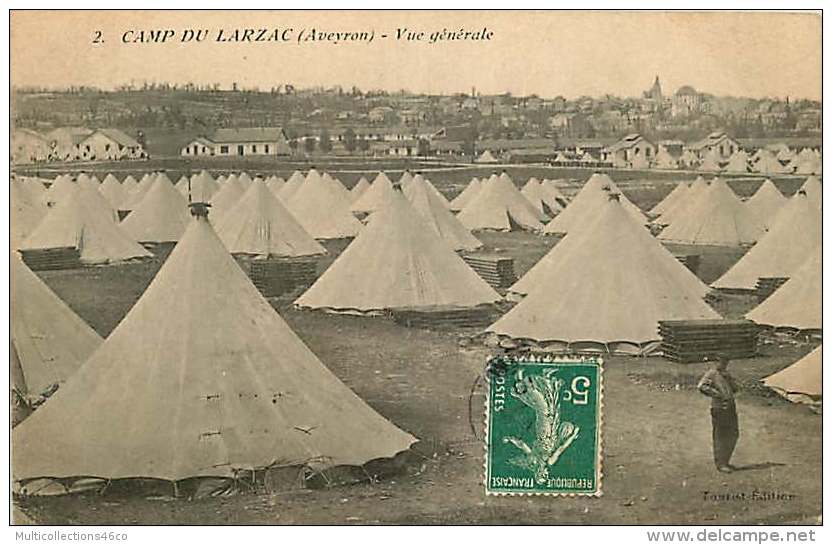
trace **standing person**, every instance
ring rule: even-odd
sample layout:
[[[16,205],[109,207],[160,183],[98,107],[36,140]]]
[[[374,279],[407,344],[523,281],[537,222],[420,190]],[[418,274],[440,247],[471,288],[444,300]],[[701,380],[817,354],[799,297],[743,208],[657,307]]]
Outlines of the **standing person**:
[[[711,398],[711,415],[713,432],[713,446],[714,460],[718,471],[729,473],[736,469],[729,463],[739,436],[738,418],[734,396],[738,388],[735,379],[729,374],[727,369],[730,362],[727,357],[720,355],[716,361],[714,366],[705,373],[698,385],[698,391]]]

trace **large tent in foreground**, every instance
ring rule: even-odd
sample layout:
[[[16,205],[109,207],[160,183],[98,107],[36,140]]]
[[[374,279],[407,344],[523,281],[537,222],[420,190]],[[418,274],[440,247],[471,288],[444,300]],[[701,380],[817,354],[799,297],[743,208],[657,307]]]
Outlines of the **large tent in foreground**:
[[[477,195],[481,188],[483,183],[478,178],[474,177],[458,196],[456,196],[450,203],[450,209],[455,212],[459,212]]]
[[[542,221],[545,217],[523,195],[507,175],[493,175],[487,181],[483,182],[481,189],[457,216],[460,221],[470,230],[480,230],[487,229],[504,231],[521,230],[541,231],[543,227]]]
[[[714,179],[701,196],[697,197],[693,206],[687,208],[676,217],[669,226],[660,233],[659,238],[669,242],[722,246],[737,246],[754,243],[765,232],[765,228],[758,218],[749,211],[723,180]]]
[[[294,302],[298,307],[359,314],[383,312],[389,308],[470,307],[497,302],[501,297],[464,262],[442,238],[426,225],[421,215],[413,209],[399,189],[394,189],[387,205],[370,217],[368,225],[313,285]]]
[[[788,367],[763,379],[762,383],[792,402],[814,404],[822,398],[822,346],[818,346],[807,355]]]
[[[316,170],[312,169],[306,179],[292,195],[285,206],[306,231],[313,237],[317,239],[334,239],[355,237],[363,226],[349,210],[349,203],[344,195],[323,178]]]
[[[420,175],[416,175],[402,192],[413,207],[422,217],[430,228],[455,250],[473,250],[482,246],[481,242],[473,236],[470,232],[452,213],[445,204],[430,188],[427,181]]]
[[[322,470],[336,466],[361,466],[372,460],[389,458],[406,449],[416,440],[374,411],[329,371],[260,294],[224,247],[208,222],[200,217],[191,221],[183,237],[145,292],[100,348],[52,398],[13,431],[13,479],[21,485],[34,478],[96,477],[106,480],[139,478],[179,482],[194,477],[237,478],[253,471],[275,467]]]
[[[147,192],[137,207],[122,221],[121,225],[130,236],[142,243],[153,243],[174,242],[178,240],[184,231],[189,218],[187,203],[185,199],[175,188],[166,176],[160,175]]]
[[[593,173],[578,193],[564,210],[552,221],[546,227],[544,232],[550,234],[572,232],[572,229],[578,229],[592,222],[597,214],[597,209],[606,205],[610,191],[619,195],[620,206],[642,225],[646,224],[647,220],[642,211],[626,197],[607,174],[599,173]]]
[[[263,257],[296,257],[325,254],[326,250],[308,233],[270,190],[262,179],[253,181],[250,187],[218,225],[217,234],[231,254],[242,254]]]
[[[820,330],[822,326],[821,257],[820,252],[816,251],[794,274],[790,279],[759,305],[747,314],[747,318],[759,324],[779,328],[799,330]]]
[[[725,273],[713,283],[713,288],[752,290],[756,288],[758,279],[763,277],[780,278],[788,278],[814,253],[819,253],[822,232],[821,213],[809,200],[805,192],[799,191],[782,207],[769,231],[738,261]]]
[[[667,252],[649,232],[627,215],[620,202],[614,196],[596,212],[598,217],[589,227],[567,236],[563,243],[572,243],[549,265],[544,277],[517,306],[489,327],[488,331],[515,339],[530,341],[546,346],[570,350],[586,349],[628,353],[642,353],[650,351],[658,345],[658,322],[662,320],[716,319],[720,316],[704,302],[702,288],[678,267],[670,263]]]
[[[87,199],[87,192],[79,186],[72,194],[54,206],[27,238],[20,243],[21,252],[66,248],[73,248],[79,250],[81,263],[90,265],[118,262],[136,258],[153,257],[129,233],[113,220],[109,212],[98,207]]]
[[[10,321],[12,358],[11,363],[11,387],[20,398],[20,402],[24,404],[29,397],[35,398],[70,377],[103,342],[102,338],[80,318],[26,266],[18,256],[11,255],[10,305],[11,317]]]
[[[549,272],[553,265],[557,265],[564,255],[569,255],[574,244],[582,244],[581,230],[572,233],[559,242],[533,266],[516,282],[507,291],[515,298],[526,295],[541,285],[545,286],[549,281]],[[700,297],[704,298],[711,290],[699,278],[677,259],[662,244],[641,244],[642,250],[650,252],[651,267],[657,268],[681,282],[685,282],[686,288],[699,292]],[[621,226],[625,233],[634,226],[639,228],[652,239],[654,239],[638,220],[631,214],[618,215],[633,225]],[[598,214],[608,207],[604,204],[599,207],[591,220],[584,225],[591,228],[594,224]],[[621,199],[618,194],[606,192],[606,199]],[[638,236],[646,240],[643,235]]]
[[[752,196],[745,202],[745,206],[751,211],[766,228],[770,228],[773,224],[778,212],[787,200],[770,179],[766,179]]]

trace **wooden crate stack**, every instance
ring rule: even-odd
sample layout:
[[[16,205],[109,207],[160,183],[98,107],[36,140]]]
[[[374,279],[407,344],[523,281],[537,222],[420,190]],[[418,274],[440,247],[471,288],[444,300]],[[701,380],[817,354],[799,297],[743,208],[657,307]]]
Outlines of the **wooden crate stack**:
[[[513,258],[499,255],[481,254],[467,254],[462,256],[463,260],[482,278],[490,285],[496,289],[508,288],[518,280],[514,270],[514,262]]]
[[[33,271],[42,270],[54,270],[80,268],[81,266],[79,248],[55,248],[31,250],[20,250],[21,256],[25,264]]]
[[[760,303],[771,295],[788,280],[788,278],[782,277],[760,277],[756,285],[756,295]]]
[[[433,306],[428,307],[391,309],[389,313],[395,323],[406,327],[423,328],[483,328],[493,323],[498,313],[496,309],[489,305],[481,305],[476,307]]]
[[[661,349],[666,358],[680,363],[697,362],[723,355],[731,359],[749,358],[756,355],[759,330],[758,326],[749,320],[736,320],[714,319],[712,320],[679,320],[659,322],[659,334],[662,340]]]
[[[302,286],[309,286],[317,279],[317,261],[313,259],[267,259],[261,260],[255,259],[247,262],[247,272],[253,283],[265,297],[276,297]]]

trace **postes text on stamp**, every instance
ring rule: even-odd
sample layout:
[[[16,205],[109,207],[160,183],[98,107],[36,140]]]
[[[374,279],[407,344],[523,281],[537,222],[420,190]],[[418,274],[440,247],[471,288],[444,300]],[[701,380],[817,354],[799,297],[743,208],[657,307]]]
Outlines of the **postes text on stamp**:
[[[485,482],[487,494],[601,495],[602,361],[598,357],[576,358],[555,356],[542,358],[531,356],[513,357],[505,356],[490,362],[486,418],[486,447]]]

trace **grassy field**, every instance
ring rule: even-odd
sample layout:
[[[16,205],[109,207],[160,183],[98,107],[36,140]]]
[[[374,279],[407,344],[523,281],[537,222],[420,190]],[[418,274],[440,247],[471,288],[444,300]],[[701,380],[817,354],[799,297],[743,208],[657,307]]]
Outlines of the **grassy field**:
[[[745,469],[729,475],[716,472],[711,459],[708,402],[694,387],[705,366],[701,364],[677,365],[660,358],[611,357],[605,358],[603,497],[597,499],[528,497],[485,497],[483,489],[483,444],[480,440],[484,391],[475,385],[490,349],[469,341],[472,331],[407,329],[381,318],[338,316],[292,309],[290,296],[270,300],[274,307],[327,366],[380,413],[421,440],[414,448],[420,461],[397,475],[377,482],[313,490],[184,501],[156,501],[135,497],[82,496],[28,499],[20,507],[37,522],[48,524],[422,524],[701,524],[818,523],[821,512],[821,417],[805,407],[790,404],[759,385],[758,380],[792,363],[812,349],[811,345],[786,340],[764,344],[758,357],[734,362],[732,371],[743,386],[738,398],[741,435],[734,462]],[[144,291],[166,256],[164,250],[158,259],[147,263],[41,273],[47,284],[103,336],[109,334]],[[556,238],[520,233],[477,233],[490,251],[501,251],[513,257],[520,275],[556,243]],[[705,281],[718,277],[742,254],[741,250],[704,249],[701,270]],[[790,500],[754,501],[712,501],[705,494],[755,491],[794,495]],[[717,309],[727,316],[740,316],[754,303],[746,297],[727,297]],[[329,255],[323,269],[345,245],[328,243]]]

